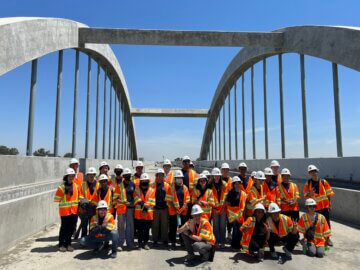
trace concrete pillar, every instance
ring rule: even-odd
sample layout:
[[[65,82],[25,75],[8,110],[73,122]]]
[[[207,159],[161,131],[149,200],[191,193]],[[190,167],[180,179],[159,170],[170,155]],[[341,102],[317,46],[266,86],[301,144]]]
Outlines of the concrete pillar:
[[[36,92],[37,74],[37,65],[38,61],[39,60],[35,59],[32,61],[31,72],[31,78],[30,93],[29,108],[28,123],[27,144],[27,149],[26,153],[27,157],[32,155],[33,147],[33,129],[34,123],[35,103]]]
[[[268,127],[267,108],[267,90],[266,71],[266,57],[263,61],[263,86],[264,104],[264,120],[265,138],[265,158],[268,159],[269,159],[268,140]]]
[[[98,137],[99,119],[99,98],[100,80],[100,65],[101,64],[97,63],[97,80],[96,97],[96,111],[95,128],[95,159],[99,158],[98,157]]]
[[[245,84],[244,77],[244,72],[242,75],[242,127],[243,137],[243,159],[246,160],[246,142],[245,121],[245,87],[244,82]]]
[[[122,118],[121,123],[121,133],[122,131],[121,140],[121,160],[125,159],[124,158],[124,110],[123,103],[121,103]]]
[[[120,99],[120,95],[119,93],[118,106],[118,135],[118,152],[117,159],[120,160],[120,154],[121,138],[121,109]]]
[[[222,106],[223,114],[223,143],[224,149],[223,147],[224,153],[223,151],[224,156],[224,160],[226,160],[226,121],[225,104],[225,100],[224,98],[223,108]]]
[[[223,159],[222,158],[221,151],[222,153],[221,146],[221,121],[220,117],[221,119],[220,115],[221,111],[219,111],[218,120],[218,124],[219,140],[219,160]]]
[[[232,147],[231,140],[231,89],[228,96],[228,118],[229,116],[228,123],[229,139],[229,160],[233,159],[232,158],[231,147]]]
[[[88,59],[88,70],[87,89],[87,94],[86,113],[86,123],[85,142],[85,158],[88,158],[88,153],[89,135],[89,129],[90,111],[90,103],[91,85],[91,58],[89,54]]]
[[[58,56],[58,65],[57,84],[56,107],[55,116],[55,123],[54,142],[54,156],[56,157],[60,154],[58,153],[59,145],[59,135],[60,115],[61,93],[62,81],[63,58],[63,50],[60,50]]]
[[[106,95],[107,77],[107,71],[105,67],[104,74],[104,102],[103,119],[103,137],[102,154],[102,158],[105,159],[105,155],[106,137]]]
[[[78,87],[79,67],[79,50],[76,50],[76,54],[75,73],[74,92],[74,96],[73,115],[73,123],[72,142],[72,156],[75,157],[76,155],[76,143],[77,123],[77,107],[78,91]]]
[[[254,84],[254,68],[255,67],[251,66],[251,96],[252,114],[252,139],[253,155],[253,159],[256,159],[256,150],[255,125],[255,101]]]
[[[301,79],[301,83],[302,103],[302,110],[303,130],[303,135],[304,153],[304,157],[307,158],[309,157],[308,148],[308,141],[307,122],[306,93],[305,74],[305,62],[304,55],[300,53],[300,65]]]
[[[278,56],[279,68],[279,83],[280,101],[280,115],[281,133],[281,144],[282,154],[282,158],[285,158],[285,139],[284,120],[284,114],[283,95],[283,88],[282,69],[282,54],[279,54]]]
[[[342,140],[341,124],[340,111],[340,105],[339,88],[338,71],[338,67],[336,63],[332,63],[333,79],[333,86],[334,100],[335,120],[336,132],[337,152],[337,156],[339,157],[343,157]]]
[[[234,87],[234,107],[235,129],[235,159],[238,160],[238,135],[237,118],[237,82],[235,82]]]
[[[113,84],[113,77],[111,77],[110,83],[110,93],[109,110],[109,136],[108,159],[111,159],[111,147],[112,139],[111,141],[112,135],[112,102],[113,104],[112,100]]]
[[[218,158],[217,151],[217,122],[215,118],[214,130],[215,142],[215,160],[219,159]]]

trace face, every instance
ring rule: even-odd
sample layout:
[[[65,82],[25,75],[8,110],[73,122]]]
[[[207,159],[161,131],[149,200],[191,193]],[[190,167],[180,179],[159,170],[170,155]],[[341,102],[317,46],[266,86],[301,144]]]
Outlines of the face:
[[[183,183],[183,178],[175,178],[175,182],[177,186],[181,186]]]
[[[127,175],[123,175],[124,179],[126,182],[130,182],[131,178],[131,175],[129,174],[125,174]]]
[[[279,219],[279,212],[275,213],[270,213],[271,218],[275,221],[278,221]]]
[[[271,181],[272,177],[271,175],[266,175],[265,177],[267,182]]]
[[[317,179],[318,175],[318,172],[315,170],[311,171],[310,170],[309,174],[312,179]]]
[[[214,177],[214,180],[217,184],[220,180],[220,176],[212,176]]]
[[[240,167],[239,170],[240,175],[245,176],[247,171],[247,168],[243,167]]]
[[[141,181],[140,183],[141,187],[144,187],[145,188],[149,186],[149,180],[145,180],[147,181]]]
[[[95,176],[97,175],[94,174],[89,174],[87,175],[87,179],[89,182],[93,182],[95,180]]]
[[[98,213],[101,218],[102,218],[106,215],[107,211],[107,209],[105,208],[100,208],[102,209],[98,209]]]
[[[141,175],[143,171],[143,167],[139,166],[137,167],[136,168],[136,173],[139,175]]]
[[[117,176],[121,176],[121,175],[123,171],[124,170],[119,169],[115,169],[114,172],[116,175]]]
[[[282,175],[282,179],[284,183],[289,183],[290,177],[290,175]]]
[[[237,190],[240,190],[240,182],[235,182],[234,184],[234,188]]]
[[[183,169],[187,170],[188,168],[189,170],[190,164],[190,160],[184,160],[182,161],[183,167]]]
[[[261,186],[263,183],[263,181],[259,179],[255,178],[255,184],[257,187],[261,187]]]
[[[77,163],[73,163],[72,165],[71,163],[69,167],[73,169],[74,169],[75,173],[76,172],[79,166],[79,164]]]
[[[306,207],[308,211],[310,214],[314,214],[315,212],[316,206],[308,206]]]
[[[106,174],[107,175],[109,170],[108,166],[102,166],[100,169],[100,173],[102,174]]]
[[[156,175],[158,176],[157,177],[158,181],[162,182],[163,180],[164,182],[164,174],[160,173]]]
[[[200,222],[201,214],[197,214],[199,215],[194,215],[192,216],[195,223],[199,223]]]
[[[199,179],[200,186],[204,189],[205,188],[207,183],[207,179]]]
[[[257,220],[261,220],[264,216],[264,211],[260,209],[256,209],[258,210],[255,210],[254,214]]]
[[[169,165],[164,165],[163,168],[165,172],[169,172],[171,168],[171,166]]]
[[[273,172],[274,175],[278,175],[279,173],[279,166],[272,166],[271,168]]]
[[[222,175],[224,177],[228,177],[229,175],[229,169],[221,169]]]
[[[106,188],[108,186],[107,181],[108,180],[103,180],[98,183],[100,183],[100,187],[102,188]]]
[[[74,178],[75,178],[75,175],[73,174],[67,176],[67,181],[68,183],[72,183]]]

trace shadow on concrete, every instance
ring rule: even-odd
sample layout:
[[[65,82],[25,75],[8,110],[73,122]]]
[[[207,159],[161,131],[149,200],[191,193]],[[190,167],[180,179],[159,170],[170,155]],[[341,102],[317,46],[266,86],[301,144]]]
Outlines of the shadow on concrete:
[[[58,245],[51,245],[53,246],[40,247],[34,248],[30,250],[30,252],[35,253],[51,253],[58,252],[59,248]]]
[[[110,257],[111,251],[104,249],[99,254],[95,254],[94,255],[93,250],[86,250],[85,252],[78,254],[74,256],[74,259],[83,260],[99,259],[99,258],[104,260],[111,259],[113,259]]]
[[[194,259],[189,262],[185,262],[185,260],[186,256],[181,256],[183,257],[178,257],[172,258],[165,260],[169,265],[171,267],[173,267],[177,265],[183,265],[186,267],[195,267],[203,263],[206,264],[208,264],[208,262],[203,262],[200,258],[200,256],[196,256],[198,257]]]
[[[228,258],[234,261],[234,263],[239,263],[239,261],[241,261],[252,264],[257,263],[259,263],[259,261],[253,256],[247,254],[241,253],[237,253],[232,257],[230,257]]]
[[[59,237],[57,236],[52,236],[48,237],[40,238],[35,239],[36,242],[51,242],[58,241]]]

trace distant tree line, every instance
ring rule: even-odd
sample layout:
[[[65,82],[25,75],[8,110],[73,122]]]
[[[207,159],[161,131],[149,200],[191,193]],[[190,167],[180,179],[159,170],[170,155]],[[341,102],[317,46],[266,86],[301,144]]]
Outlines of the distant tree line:
[[[18,155],[19,153],[18,149],[16,148],[10,148],[6,146],[2,145],[0,145],[0,155]],[[54,157],[54,154],[44,148],[40,148],[33,152],[34,157],[35,156],[44,157]],[[72,156],[72,153],[69,153],[69,152],[65,154],[64,157],[69,158],[73,157]]]

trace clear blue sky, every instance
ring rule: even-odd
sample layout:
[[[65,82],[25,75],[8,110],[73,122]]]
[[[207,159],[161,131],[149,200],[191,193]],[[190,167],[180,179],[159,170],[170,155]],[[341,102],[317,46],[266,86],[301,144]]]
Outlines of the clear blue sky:
[[[216,1],[210,0],[150,1],[26,1],[7,0],[2,2],[0,17],[27,16],[60,17],[81,22],[93,27],[104,27],[193,30],[264,31],[269,31],[287,26],[302,25],[342,25],[359,26],[360,1],[326,1]],[[217,85],[226,67],[239,50],[234,48],[128,46],[113,45],[113,48],[125,75],[133,107],[174,108],[209,108]],[[136,118],[135,123],[139,155],[149,160],[161,160],[164,156],[172,159],[186,154],[195,159],[199,154],[205,123],[205,119]],[[308,96],[308,110],[310,153],[312,157],[336,155],[331,67],[331,63],[306,56],[306,73]],[[0,144],[18,148],[24,155],[26,143],[30,74],[29,63],[0,77]],[[53,147],[57,61],[57,53],[39,59],[35,122],[34,149],[44,147],[52,151]],[[303,155],[300,96],[299,56],[294,54],[288,54],[283,56],[284,74],[285,116],[287,151],[288,157],[299,157]],[[344,156],[360,155],[360,109],[358,102],[360,95],[360,75],[356,72],[340,66],[339,70],[341,98]],[[74,52],[68,49],[64,54],[64,65],[60,143],[60,154],[71,151],[72,113],[74,70]],[[277,58],[269,58],[268,63],[268,84],[270,157],[280,158],[279,105]],[[264,158],[264,149],[262,79],[262,65],[257,63],[255,70],[257,157]],[[81,55],[78,131],[78,156],[82,158],[84,151],[86,80],[87,56]],[[245,75],[246,83],[246,114],[250,116],[250,79],[248,71]],[[247,156],[251,158],[251,117],[246,119],[247,135]],[[92,118],[95,114],[95,79],[92,83]],[[90,141],[94,142],[94,120],[91,124]],[[91,77],[95,78],[95,62]],[[90,153],[92,157],[94,147],[92,143]]]

